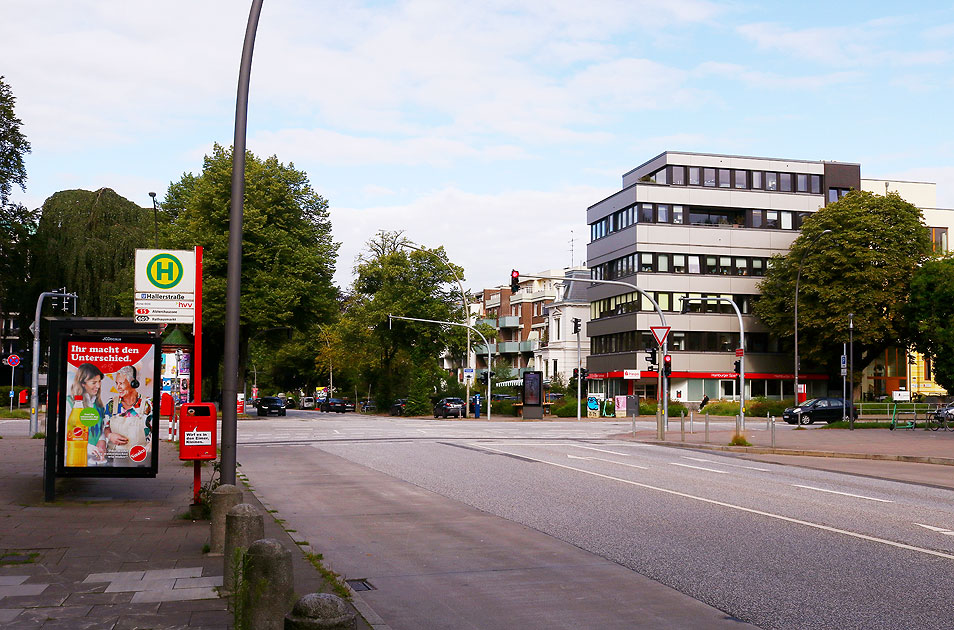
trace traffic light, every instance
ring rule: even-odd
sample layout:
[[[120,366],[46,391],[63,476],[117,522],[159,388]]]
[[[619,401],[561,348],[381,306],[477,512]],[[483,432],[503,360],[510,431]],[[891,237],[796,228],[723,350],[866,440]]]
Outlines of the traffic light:
[[[581,319],[579,318],[574,318],[572,319],[573,327],[573,334],[579,334],[581,330]]]
[[[647,353],[646,361],[647,361],[652,369],[657,363],[657,348],[651,348],[646,351]]]
[[[574,368],[573,371],[573,377],[574,379],[578,379],[579,377],[579,370],[578,368]]]
[[[663,363],[664,375],[668,378],[671,374],[672,368],[671,364],[672,358],[670,354],[665,354],[663,359]]]
[[[741,374],[741,358],[740,360],[736,360],[734,363],[734,371],[737,376]]]
[[[585,381],[588,377],[588,369],[584,368],[583,367],[580,371],[580,378]]]
[[[519,274],[518,270],[513,269],[511,273],[511,289],[512,293],[516,293],[519,289]]]

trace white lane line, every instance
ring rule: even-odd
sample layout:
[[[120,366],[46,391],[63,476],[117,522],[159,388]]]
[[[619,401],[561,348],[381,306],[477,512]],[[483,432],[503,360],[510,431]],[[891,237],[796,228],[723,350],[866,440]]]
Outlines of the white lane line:
[[[627,457],[632,455],[629,453],[621,453],[614,451],[576,444],[568,444],[571,446],[582,449],[590,450]]]
[[[954,531],[943,528],[928,525],[919,523],[913,523],[919,526],[941,534],[950,536],[954,536]]]
[[[341,432],[339,430],[335,429],[333,430],[334,434],[341,434]]]
[[[885,503],[892,503],[895,501],[882,499],[849,493],[831,490],[815,487],[796,484],[791,484],[796,487],[822,492],[863,499]]]
[[[588,456],[590,457],[576,456],[568,454],[567,453],[567,457],[571,459],[582,460],[593,460],[606,462],[611,463],[618,465],[623,466],[645,470],[649,470],[648,467],[625,463],[607,459],[596,457]]]
[[[723,462],[717,462],[709,459],[692,457],[687,456],[683,456],[684,459],[701,462],[717,464],[727,466],[740,468],[753,470],[765,472],[770,472],[770,470],[762,468],[750,466],[734,464]]]
[[[698,466],[674,462],[670,462],[671,465],[701,470],[715,473],[720,474],[729,474],[725,471]]]
[[[515,455],[541,463],[609,480],[685,498],[778,520],[830,532],[906,550],[944,558],[954,561],[954,555],[875,537],[781,515],[689,494],[648,484],[616,477],[570,466],[505,451],[482,445],[481,448],[508,455]]]

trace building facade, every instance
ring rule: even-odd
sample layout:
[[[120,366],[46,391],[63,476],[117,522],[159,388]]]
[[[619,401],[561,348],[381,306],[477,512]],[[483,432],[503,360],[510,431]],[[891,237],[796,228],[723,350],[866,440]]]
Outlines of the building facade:
[[[622,190],[587,208],[587,218],[591,231],[586,260],[593,279],[629,281],[654,296],[672,329],[667,340],[672,357],[670,396],[675,400],[736,399],[740,392],[734,368],[739,341],[739,321],[731,303],[692,301],[684,314],[680,298],[727,298],[740,309],[745,333],[746,397],[794,398],[794,357],[779,349],[778,340],[752,315],[752,304],[772,256],[786,253],[807,216],[862,185],[860,164],[761,158],[667,151],[623,175]],[[632,394],[656,398],[656,372],[647,369],[645,350],[656,346],[649,328],[661,323],[649,300],[624,287],[597,284],[589,288],[591,353],[589,359],[590,391],[608,395]],[[798,377],[808,396],[822,395],[842,388],[803,364]],[[945,241],[951,212],[926,214],[926,220]]]
[[[537,370],[543,371],[544,380],[550,380],[558,376],[566,383],[572,377],[574,368],[587,367],[587,358],[590,346],[586,325],[589,315],[589,302],[587,296],[587,282],[563,282],[559,290],[558,298],[544,308],[546,323],[540,347],[534,353],[534,364]],[[590,278],[589,270],[583,266],[565,270],[564,276],[582,279]],[[579,334],[574,333],[574,320],[579,320]]]

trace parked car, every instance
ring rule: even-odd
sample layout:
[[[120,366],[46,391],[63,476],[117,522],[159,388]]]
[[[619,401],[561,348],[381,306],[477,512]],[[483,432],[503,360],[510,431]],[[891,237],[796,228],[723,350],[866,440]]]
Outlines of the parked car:
[[[392,405],[390,409],[390,415],[395,416],[403,416],[407,403],[407,399],[397,399]]]
[[[312,397],[306,397],[301,398],[301,409],[315,409],[315,399]]]
[[[361,411],[367,413],[372,413],[377,411],[376,405],[375,401],[369,399],[361,400],[360,407]]]
[[[949,422],[954,420],[954,401],[938,408],[933,415],[935,420],[942,422],[946,421]]]
[[[850,402],[846,403],[842,398],[823,397],[805,401],[796,407],[786,408],[783,413],[783,419],[790,424],[797,424],[800,420],[802,424],[812,424],[816,421],[824,421],[830,423],[842,420],[843,416],[843,405],[847,405],[847,414],[857,419],[858,415],[858,410],[852,406]]]
[[[262,397],[258,399],[257,410],[257,416],[267,416],[274,413],[275,415],[286,416],[286,407],[282,399],[275,397]]]
[[[321,411],[329,412],[344,413],[348,410],[346,402],[344,399],[336,398],[329,398],[324,404]],[[353,405],[351,409],[353,412]]]
[[[344,411],[347,412],[355,412],[355,404],[352,400],[348,399],[343,399]]]
[[[446,418],[450,416],[458,417],[459,418],[463,416],[464,401],[462,399],[454,397],[448,397],[440,400],[434,408],[434,418],[441,417]]]

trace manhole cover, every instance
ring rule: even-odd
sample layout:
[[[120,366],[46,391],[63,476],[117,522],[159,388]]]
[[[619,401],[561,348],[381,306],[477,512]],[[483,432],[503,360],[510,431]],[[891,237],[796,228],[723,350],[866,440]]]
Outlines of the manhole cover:
[[[376,590],[367,580],[363,579],[350,579],[346,580],[347,584],[355,591],[365,591]]]

